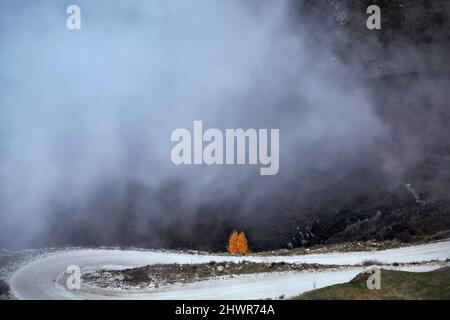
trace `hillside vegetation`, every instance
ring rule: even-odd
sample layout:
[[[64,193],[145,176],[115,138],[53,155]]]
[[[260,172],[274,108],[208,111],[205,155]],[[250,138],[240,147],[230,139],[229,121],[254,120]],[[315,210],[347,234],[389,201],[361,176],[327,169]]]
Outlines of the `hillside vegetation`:
[[[361,273],[348,283],[335,285],[307,292],[294,298],[297,300],[317,300],[315,299],[338,300],[356,299],[365,300],[409,300],[413,299],[440,300],[446,300],[450,299],[450,267],[445,267],[434,271],[418,273],[414,272],[396,271],[381,269],[381,289],[368,290],[366,283],[369,273]]]

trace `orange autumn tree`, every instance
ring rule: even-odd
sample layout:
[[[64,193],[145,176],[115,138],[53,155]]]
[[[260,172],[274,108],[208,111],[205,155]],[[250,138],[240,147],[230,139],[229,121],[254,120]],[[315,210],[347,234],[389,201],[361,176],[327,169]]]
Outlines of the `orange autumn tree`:
[[[238,242],[237,240],[238,248],[238,253],[243,254],[248,254],[250,251],[248,246],[248,242],[244,232],[242,231],[241,231],[238,236]]]
[[[236,230],[234,230],[229,237],[227,249],[228,253],[235,254],[248,254],[250,251],[248,245],[247,239],[244,232],[242,230],[239,234]]]
[[[237,231],[234,230],[231,234],[228,240],[227,250],[229,254],[230,253],[233,254],[233,253],[237,253],[237,244],[238,236],[239,236]]]

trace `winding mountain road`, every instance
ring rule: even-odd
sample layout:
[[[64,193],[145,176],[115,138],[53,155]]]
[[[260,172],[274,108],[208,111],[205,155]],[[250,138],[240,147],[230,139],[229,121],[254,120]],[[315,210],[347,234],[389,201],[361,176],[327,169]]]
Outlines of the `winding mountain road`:
[[[14,296],[19,299],[250,299],[275,298],[283,295],[288,297],[313,289],[348,281],[364,269],[358,265],[367,260],[375,260],[381,263],[408,263],[434,261],[438,260],[443,261],[450,258],[450,240],[430,244],[367,252],[341,252],[292,256],[252,256],[200,255],[158,251],[108,250],[104,249],[72,250],[61,251],[40,257],[24,265],[11,275],[9,285]],[[98,288],[81,283],[81,289],[69,290],[61,280],[64,276],[68,266],[73,265],[79,266],[82,271],[104,269],[121,269],[144,266],[158,263],[163,264],[178,263],[183,264],[215,262],[235,262],[244,260],[260,262],[314,263],[319,264],[336,265],[333,270],[255,274],[201,281],[187,284],[176,284],[161,288],[142,289],[133,291]],[[428,264],[398,268],[402,270],[417,271],[426,271],[438,268],[439,264]],[[355,267],[338,267],[344,265],[354,265]]]

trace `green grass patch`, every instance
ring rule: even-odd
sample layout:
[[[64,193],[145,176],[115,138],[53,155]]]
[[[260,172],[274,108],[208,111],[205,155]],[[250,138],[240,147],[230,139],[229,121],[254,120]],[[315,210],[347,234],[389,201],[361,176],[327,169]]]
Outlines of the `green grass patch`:
[[[394,271],[381,269],[381,289],[368,290],[366,283],[367,279],[370,275],[366,273],[359,274],[348,283],[335,285],[307,292],[294,298],[296,300],[406,300],[412,299],[416,300],[450,300],[450,267],[445,267],[434,271],[417,273],[417,272]]]

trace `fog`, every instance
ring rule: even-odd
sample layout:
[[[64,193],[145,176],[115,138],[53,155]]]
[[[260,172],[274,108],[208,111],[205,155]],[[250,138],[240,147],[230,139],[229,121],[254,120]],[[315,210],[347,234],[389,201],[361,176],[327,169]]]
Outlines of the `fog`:
[[[339,188],[343,179],[354,179],[351,189],[361,190],[353,170],[379,174],[385,188],[396,187],[422,150],[420,142],[397,135],[375,107],[384,98],[370,84],[360,65],[341,60],[335,48],[347,38],[323,31],[313,15],[302,21],[291,1],[131,1],[76,1],[81,9],[81,30],[68,31],[66,27],[68,1],[1,1],[0,10],[0,247],[12,248],[51,245],[133,245],[151,247],[199,247],[197,238],[216,243],[233,228],[245,228],[251,220],[271,227],[280,211],[294,210],[297,218],[305,214],[304,206],[334,190],[333,198],[347,199],[353,191]],[[192,129],[194,120],[201,120],[206,128],[280,128],[280,167],[277,176],[260,176],[256,165],[175,166],[170,159],[172,131],[178,128]],[[406,152],[380,152],[379,144],[396,136]],[[432,89],[441,94],[444,83],[420,86],[427,96]],[[256,243],[265,235],[252,230],[249,238]],[[436,104],[447,100],[443,93]]]

